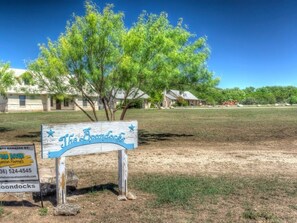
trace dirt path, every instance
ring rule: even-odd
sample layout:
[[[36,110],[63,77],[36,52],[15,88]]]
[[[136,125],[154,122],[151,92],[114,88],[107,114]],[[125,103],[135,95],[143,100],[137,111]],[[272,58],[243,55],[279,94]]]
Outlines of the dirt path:
[[[140,146],[137,150],[129,152],[129,171],[134,174],[141,173],[172,173],[199,174],[204,175],[213,174],[217,175],[222,174],[230,175],[228,174],[260,176],[263,175],[268,176],[297,177],[297,140],[292,142],[284,141],[272,141],[260,143],[256,145],[251,145],[250,143],[214,144],[205,145],[193,142],[187,142],[182,145],[177,145],[173,143],[163,144],[157,148],[153,143],[152,145]],[[69,159],[68,164],[71,169],[75,169],[79,166],[87,169],[107,170],[112,171],[117,169],[117,152],[111,153],[84,156],[80,157],[73,157]]]

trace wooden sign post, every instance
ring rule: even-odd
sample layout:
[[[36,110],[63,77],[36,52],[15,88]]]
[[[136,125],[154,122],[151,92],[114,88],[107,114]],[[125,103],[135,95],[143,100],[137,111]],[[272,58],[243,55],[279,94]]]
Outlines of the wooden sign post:
[[[60,204],[65,204],[66,202],[66,190],[67,192],[66,184],[67,180],[66,167],[66,158],[64,157],[60,157],[62,158],[57,158],[55,159],[56,163],[56,195],[57,203]]]
[[[125,150],[121,150],[119,151],[118,152],[118,174],[119,180],[118,178],[119,195],[122,195],[127,196],[128,190],[128,156]]]
[[[65,157],[78,155],[100,153],[118,150],[118,155],[119,191],[120,196],[127,196],[128,191],[127,187],[128,171],[128,158],[126,150],[131,150],[137,148],[138,144],[138,126],[137,121],[130,121],[126,122],[102,122],[84,123],[72,124],[50,125],[42,125],[42,158],[56,158],[56,175],[57,197],[57,204],[62,204],[66,203],[66,172]]]

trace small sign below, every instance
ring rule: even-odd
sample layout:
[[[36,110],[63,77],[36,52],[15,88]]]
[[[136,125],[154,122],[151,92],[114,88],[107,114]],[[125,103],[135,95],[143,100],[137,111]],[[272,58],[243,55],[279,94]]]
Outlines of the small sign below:
[[[6,146],[0,146],[0,192],[36,192],[40,191],[40,187],[38,171],[36,158],[35,149],[34,145],[21,145],[13,146],[10,145]]]
[[[23,192],[39,192],[40,190],[39,181],[25,181],[27,182],[19,181],[12,181],[8,182],[0,182],[0,192],[7,192],[14,193]]]

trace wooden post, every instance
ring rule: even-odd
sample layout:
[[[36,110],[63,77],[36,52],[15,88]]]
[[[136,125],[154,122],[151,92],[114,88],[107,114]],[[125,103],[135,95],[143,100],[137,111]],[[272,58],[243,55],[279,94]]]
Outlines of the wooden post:
[[[128,179],[128,156],[126,152],[126,150],[119,150],[118,153],[118,179],[119,195],[127,196],[128,194],[128,183],[127,185]]]
[[[76,104],[78,104],[79,102],[78,98],[75,98],[73,99],[75,101],[75,103],[73,102],[74,110],[77,111],[79,110],[79,107]],[[76,103],[76,104],[75,104]]]
[[[46,95],[46,111],[51,111],[51,96],[50,95]]]
[[[56,158],[56,189],[57,205],[66,203],[66,182],[67,178],[66,173],[66,167],[65,163],[66,159],[65,157],[59,157],[61,158]]]

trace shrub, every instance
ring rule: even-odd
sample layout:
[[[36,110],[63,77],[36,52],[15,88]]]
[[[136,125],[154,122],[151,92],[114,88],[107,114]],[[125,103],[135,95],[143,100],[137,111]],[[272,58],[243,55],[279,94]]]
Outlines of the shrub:
[[[241,101],[241,104],[248,105],[253,105],[257,103],[256,99],[253,97],[249,97],[245,98],[245,99]]]
[[[187,101],[185,101],[182,97],[178,97],[176,103],[177,106],[187,106],[188,105]]]
[[[293,95],[294,96],[290,96],[288,99],[288,102],[291,104],[297,104],[297,96]]]

